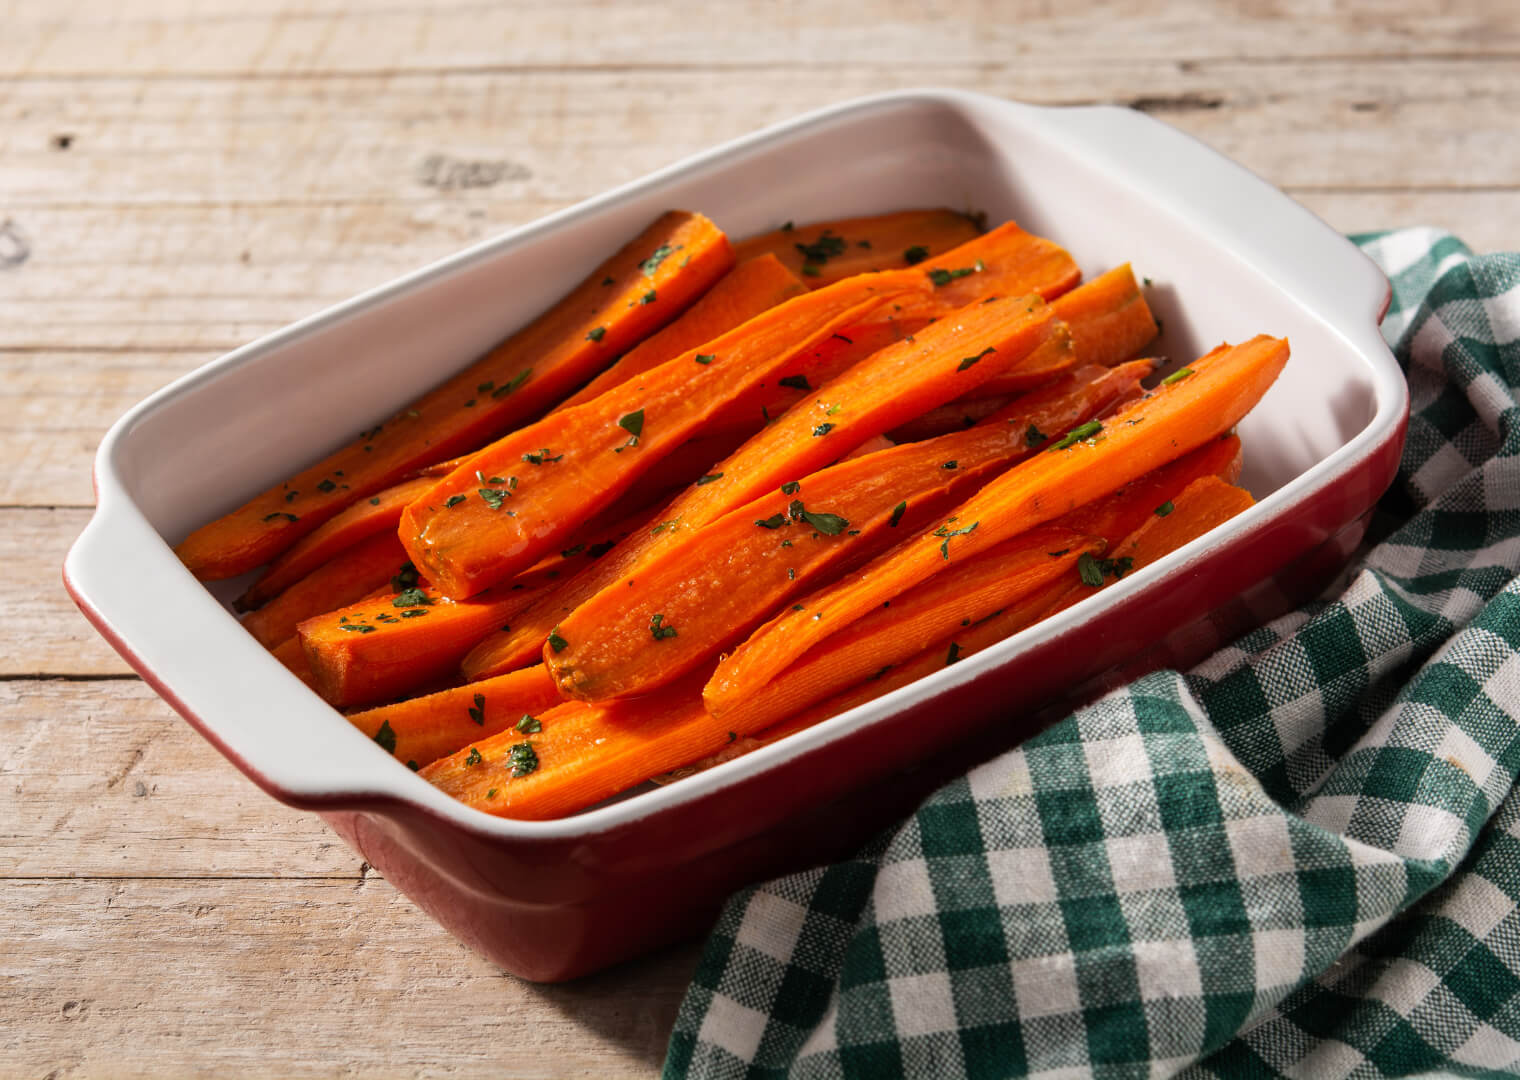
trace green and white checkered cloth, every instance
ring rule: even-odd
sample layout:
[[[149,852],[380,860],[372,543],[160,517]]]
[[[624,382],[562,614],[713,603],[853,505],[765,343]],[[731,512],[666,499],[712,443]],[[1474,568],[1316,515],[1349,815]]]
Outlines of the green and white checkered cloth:
[[[1520,255],[1475,257],[1450,235],[1422,228],[1355,238],[1393,279],[1394,305],[1383,325],[1412,387],[1412,414],[1401,474],[1381,506],[1393,522],[1344,579],[1337,596],[1252,633],[1187,674],[1159,671],[1115,692],[935,793],[911,818],[850,861],[775,881],[732,898],[708,943],[670,1041],[665,1077],[1325,1077],[1514,1072],[1520,1056],[1520,732]]]

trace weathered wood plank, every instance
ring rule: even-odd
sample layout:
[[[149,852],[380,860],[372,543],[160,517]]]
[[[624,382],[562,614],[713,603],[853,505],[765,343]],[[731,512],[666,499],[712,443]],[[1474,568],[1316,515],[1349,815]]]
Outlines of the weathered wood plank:
[[[454,942],[385,882],[372,875],[359,880],[253,881],[108,881],[0,880],[0,1017],[0,1047],[7,1075],[145,1077],[217,1073],[253,1077],[307,1078],[367,1075],[446,1077],[597,1078],[649,1077],[656,1073],[680,997],[696,963],[696,946],[685,946],[564,986],[535,986],[510,977]]]
[[[105,6],[75,14],[66,34],[59,33],[58,10],[43,0],[23,0],[10,6],[4,70],[27,76],[87,78],[103,73],[163,74],[166,70],[274,76],[407,70],[528,68],[554,71],[593,67],[789,65],[810,73],[846,62],[888,71],[907,65],[952,69],[993,64],[1064,61],[1074,54],[1110,61],[1145,55],[1191,58],[1229,58],[1496,55],[1520,51],[1520,28],[1506,5],[1484,0],[1455,0],[1434,7],[1391,0],[1343,6],[1304,0],[1249,0],[1223,5],[1206,0],[1106,3],[1101,0],[1011,7],[991,0],[944,5],[929,13],[915,0],[855,0],[847,3],[727,5],[720,20],[703,0],[531,3],[372,4],[356,13],[335,3],[300,5],[271,0],[245,5],[229,0],[190,7],[164,0],[121,11]]]
[[[1514,186],[1520,182],[1520,142],[1513,138],[1513,114],[1520,97],[1520,64],[1510,59],[1373,61],[1352,65],[1307,65],[1298,61],[1181,63],[1136,53],[1144,59],[1018,64],[992,70],[956,65],[934,73],[824,66],[802,78],[775,71],[602,71],[365,76],[342,80],[27,81],[10,84],[0,102],[0,147],[7,159],[7,215],[19,222],[30,207],[185,202],[238,205],[252,226],[258,206],[290,199],[311,206],[389,198],[436,201],[441,190],[491,193],[491,198],[567,203],[776,120],[867,93],[931,81],[1039,103],[1139,102],[1277,183],[1289,186]]]
[[[314,815],[284,807],[257,789],[138,679],[101,681],[36,680],[0,682],[0,860],[0,877],[47,877],[361,877],[361,860]]]

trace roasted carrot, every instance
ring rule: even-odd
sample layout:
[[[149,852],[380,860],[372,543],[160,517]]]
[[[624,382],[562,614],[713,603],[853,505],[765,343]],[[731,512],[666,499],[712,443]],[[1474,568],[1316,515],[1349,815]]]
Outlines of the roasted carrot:
[[[1080,362],[1112,365],[1133,357],[1154,339],[1159,329],[1127,262],[1067,293],[1053,302],[1054,313],[1070,326],[1074,348]]]
[[[348,721],[414,770],[452,753],[473,739],[484,739],[503,731],[529,732],[538,730],[536,715],[562,703],[544,668],[536,666],[463,687],[452,688],[389,705],[349,714]]]
[[[465,598],[515,574],[557,545],[570,527],[606,506],[643,473],[692,436],[729,400],[784,369],[790,358],[828,339],[836,330],[905,295],[928,288],[919,275],[905,274],[856,277],[787,301],[696,350],[692,350],[587,403],[549,416],[486,447],[404,512],[400,534],[413,560],[448,597]]]
[[[1250,493],[1215,476],[1205,476],[1191,482],[1173,501],[1173,508],[1162,514],[1162,506],[1124,541],[1113,549],[1113,558],[1130,558],[1132,568],[1137,570],[1192,541],[1252,506],[1255,502]]]
[[[947,209],[907,210],[884,215],[821,222],[800,226],[787,226],[735,243],[735,255],[741,260],[771,253],[814,288],[860,273],[905,268],[952,249],[976,237],[981,230],[971,218]]]
[[[304,652],[297,637],[292,636],[271,650],[272,655],[309,687],[315,688],[314,679]]]
[[[385,532],[368,537],[339,554],[290,586],[261,608],[244,616],[242,626],[264,646],[271,649],[294,635],[297,627],[302,621],[353,603],[386,585],[408,559],[395,533]]]
[[[660,520],[645,533],[637,533],[590,571],[555,589],[515,618],[510,631],[492,634],[467,656],[462,667],[467,678],[482,678],[531,663],[539,655],[550,630],[589,598],[634,574],[636,566],[675,539],[671,522],[675,513],[691,528],[717,518],[734,509],[724,504],[688,504],[678,499],[655,516]],[[1091,367],[1074,373],[1041,390],[1025,395],[994,418],[998,422],[987,426],[1008,434],[1014,446],[1037,450],[1045,438],[1092,419],[1139,390],[1139,380],[1152,371],[1148,363],[1139,362],[1113,369]],[[1002,436],[994,435],[990,445],[1002,445]]]
[[[1011,221],[938,257],[933,257],[915,267],[934,284],[934,292],[903,304],[902,310],[894,312],[899,318],[935,317],[990,295],[1011,296],[1035,293],[1049,302],[1071,290],[1080,280],[1080,271],[1070,254],[1056,243],[1026,231]]]
[[[557,412],[584,403],[642,373],[730,331],[756,315],[808,290],[806,286],[773,255],[766,254],[740,262],[681,316],[631,350],[576,393],[550,411]]]
[[[248,611],[256,609],[362,540],[381,532],[394,534],[404,506],[432,486],[427,478],[414,478],[389,488],[374,496],[355,503],[303,538],[268,567],[265,572],[236,602],[237,610]]]
[[[730,740],[730,730],[703,710],[700,692],[705,668],[659,695],[595,705],[568,702],[538,715],[541,731],[529,734],[510,730],[474,742],[422,769],[420,774],[443,791],[473,807],[497,816],[536,821],[558,817],[589,807],[646,779],[652,774],[699,759]]]
[[[1123,409],[1107,421],[1080,428],[1036,458],[994,480],[945,519],[936,530],[898,545],[855,574],[810,596],[758,629],[723,662],[703,694],[715,713],[732,707],[828,636],[875,607],[951,564],[1110,492],[1230,429],[1261,398],[1286,363],[1289,348],[1284,340],[1261,336],[1241,345],[1222,348],[1170,377],[1157,391]]]
[[[1008,394],[981,398],[961,399],[929,410],[889,431],[888,437],[898,443],[921,441],[973,426],[1012,403],[1019,395]]]
[[[380,491],[424,464],[474,448],[542,411],[592,376],[602,367],[685,309],[732,265],[732,250],[724,234],[699,213],[670,212],[658,219],[555,306],[459,374],[328,457],[193,533],[175,549],[186,566],[202,580],[232,577],[266,563],[351,503]]]

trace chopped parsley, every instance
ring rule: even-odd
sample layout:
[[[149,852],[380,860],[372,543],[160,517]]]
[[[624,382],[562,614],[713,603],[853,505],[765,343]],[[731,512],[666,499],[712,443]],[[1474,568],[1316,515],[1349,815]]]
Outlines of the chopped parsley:
[[[464,761],[464,765],[469,766],[479,765],[484,761],[483,757],[477,747],[471,746],[469,753]]]
[[[806,391],[812,389],[805,375],[798,374],[784,377],[778,380],[779,385],[785,387]]]
[[[473,697],[474,705],[467,710],[470,718],[479,726],[483,726],[485,718],[485,699],[484,695],[476,693]]]
[[[299,520],[298,516],[287,512],[275,512],[263,517],[265,523],[278,519],[284,519],[290,522],[295,522]]]
[[[551,648],[557,653],[562,652],[569,646],[569,642],[559,634],[559,628],[555,627],[548,636],[547,641]]]
[[[1186,367],[1173,373],[1162,380],[1160,385],[1172,385],[1194,374],[1194,370]]]
[[[842,517],[831,513],[816,513],[811,511],[801,510],[801,518],[820,533],[831,536],[839,534],[849,527],[849,521]]]
[[[1103,429],[1103,424],[1099,421],[1094,420],[1083,424],[1073,430],[1050,448],[1054,450],[1068,449],[1079,442],[1090,438],[1100,433]]]
[[[511,381],[496,388],[491,395],[493,399],[498,398],[511,393],[522,386],[532,374],[532,368],[526,368],[515,376]]]
[[[812,430],[813,437],[821,437],[826,435],[832,430],[834,425],[830,423],[822,423]]]
[[[775,529],[780,527],[787,522],[787,518],[785,514],[777,513],[766,519],[756,519],[754,524],[760,527],[768,529]]]
[[[369,500],[370,505],[374,505],[376,506],[380,505],[381,499],[377,496],[373,497]]]
[[[663,625],[664,615],[660,613],[656,613],[651,616],[650,628],[653,639],[657,641],[677,636],[677,630],[673,626]]]
[[[952,642],[949,647],[946,659],[946,666],[952,665],[961,659],[961,648],[956,642]]]
[[[676,249],[668,245],[661,245],[642,263],[640,269],[646,275],[652,275],[666,258],[673,254]]]
[[[509,752],[508,761],[511,768],[511,775],[515,778],[525,776],[537,770],[540,764],[538,756],[530,741],[512,745]]]
[[[373,626],[362,624],[349,623],[339,626],[344,631],[366,634],[374,632],[375,628]]]
[[[479,488],[477,492],[491,510],[500,510],[505,501],[510,495],[510,491],[506,489]]]
[[[514,729],[520,732],[529,734],[541,732],[542,726],[541,721],[535,717],[529,714],[524,714],[518,722],[514,725]]]
[[[943,463],[940,467],[944,470],[954,470],[958,468],[958,461],[953,459]]]
[[[894,508],[888,522],[888,526],[894,528],[898,526],[907,508],[907,504],[905,500],[900,502]]]
[[[398,608],[420,607],[430,605],[434,602],[422,589],[413,586],[395,595],[392,600],[392,606]]]
[[[445,502],[445,508],[451,508],[466,501],[467,496],[460,494],[456,494],[449,497]]]
[[[716,354],[695,354],[694,361],[701,365],[709,365],[716,358]]]
[[[654,303],[656,299],[656,289],[651,289],[641,297],[639,303],[642,305],[646,305]]]
[[[546,463],[553,463],[562,460],[563,453],[552,457],[550,448],[543,448],[535,453],[526,453],[522,455],[522,460],[536,466],[540,466]]]
[[[329,478],[325,478],[315,485],[317,489],[325,494],[336,490],[337,486],[335,482]]]
[[[976,266],[959,268],[952,270],[938,268],[928,271],[927,275],[935,287],[941,287],[948,284],[952,281],[972,274],[983,268],[980,262]]]
[[[958,363],[957,372],[965,371],[979,362],[981,358],[996,351],[995,348],[989,346],[976,355],[964,358]]]
[[[373,737],[374,741],[388,753],[394,755],[397,744],[397,736],[386,719]]]
[[[1081,581],[1090,587],[1097,588],[1103,585],[1105,576],[1112,576],[1117,580],[1132,569],[1133,558],[1128,556],[1117,559],[1099,559],[1085,551],[1078,559],[1078,571]]]
[[[598,326],[590,331],[586,336],[587,340],[594,342],[599,342],[605,337],[606,331],[605,327]]]
[[[830,230],[825,230],[812,244],[794,244],[795,248],[804,255],[805,263],[823,265],[831,258],[844,254],[847,245],[843,238],[833,234]],[[816,275],[816,268],[811,272]],[[808,268],[804,266],[804,273]]]
[[[1025,433],[1025,440],[1026,444],[1030,449],[1038,446],[1046,440],[1047,436],[1038,429],[1037,426],[1031,423],[1028,427]]]
[[[787,495],[794,495],[800,488],[800,482],[796,481],[790,481],[780,486],[780,493]]]
[[[426,607],[419,607],[405,610],[401,613],[403,618],[411,618],[425,616],[429,613]]]
[[[903,253],[903,257],[907,265],[911,266],[923,261],[929,257],[930,253],[927,247],[919,245],[915,245],[906,249]]]
[[[715,473],[713,474],[707,474],[699,478],[696,482],[696,486],[702,486],[717,481],[723,477],[724,473]]]
[[[1169,500],[1154,509],[1155,516],[1164,517],[1172,513],[1175,508],[1173,501]]]
[[[618,425],[636,438],[641,435],[644,423],[644,411],[642,408],[634,412],[626,414],[617,420]]]
[[[946,561],[950,560],[948,550],[951,537],[970,534],[979,526],[979,520],[964,528],[952,530],[948,527],[956,519],[952,518],[939,528],[933,535],[943,539],[941,547],[942,556]]]
[[[389,580],[394,592],[398,592],[416,586],[420,578],[419,573],[411,560],[402,564],[397,573]]]

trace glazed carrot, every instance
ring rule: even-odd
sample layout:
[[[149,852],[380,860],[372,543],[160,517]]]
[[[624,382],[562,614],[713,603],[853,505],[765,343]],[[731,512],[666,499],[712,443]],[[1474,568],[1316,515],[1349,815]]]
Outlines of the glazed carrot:
[[[202,580],[232,577],[266,563],[348,505],[392,485],[421,465],[471,449],[536,415],[582,383],[617,356],[684,310],[732,265],[732,250],[724,234],[702,215],[673,211],[662,216],[602,265],[566,297],[471,366],[317,464],[261,494],[233,512],[195,531],[175,549],[183,562]]]
[[[919,296],[915,302],[906,303],[895,314],[900,318],[935,317],[990,295],[1011,296],[1035,293],[1049,302],[1066,293],[1080,281],[1080,271],[1070,254],[1052,241],[1027,232],[1011,221],[942,255],[920,264],[913,269],[924,273],[935,286],[933,293]]]
[[[586,808],[647,779],[650,775],[696,760],[731,741],[730,729],[706,714],[701,699],[702,670],[658,695],[597,705],[568,702],[538,715],[541,731],[529,734],[510,730],[474,742],[420,770],[422,776],[443,791],[473,807],[493,815],[528,820],[552,819]]]
[[[448,597],[464,598],[516,574],[558,544],[570,527],[606,506],[643,473],[692,436],[725,403],[783,370],[790,359],[899,297],[930,288],[918,274],[866,275],[800,296],[767,311],[725,335],[654,368],[636,380],[584,404],[547,417],[486,447],[404,512],[400,534],[414,562]]]
[[[1215,476],[1206,476],[1193,481],[1173,501],[1173,509],[1163,514],[1158,511],[1112,551],[1114,559],[1129,558],[1133,569],[1137,570],[1192,541],[1252,506],[1255,501],[1248,492]]]
[[[754,236],[735,244],[736,257],[742,260],[768,253],[777,257],[793,272],[800,275],[814,288],[860,273],[905,268],[945,252],[976,237],[981,230],[970,217],[946,209],[905,210],[884,215],[820,222],[802,226],[787,225],[771,232]]]
[[[392,590],[319,615],[302,623],[298,631],[320,694],[336,706],[364,705],[398,698],[452,678],[461,657],[493,631],[507,629],[509,620],[560,579],[573,579],[630,534],[648,525],[648,513],[609,526],[592,524],[573,533],[570,546],[539,561],[533,568],[496,588],[457,603],[443,596],[434,588],[417,582],[415,568],[407,564],[412,580],[398,580]]]
[[[1128,263],[1107,272],[1055,300],[1053,305],[1056,315],[1071,327],[1074,347],[1080,362],[1113,365],[1134,356],[1155,338],[1159,329]]]
[[[353,603],[386,585],[406,561],[406,553],[394,533],[386,532],[368,537],[344,551],[286,589],[260,609],[245,616],[241,625],[264,646],[271,649],[293,636],[302,621]]]
[[[535,716],[562,703],[546,671],[539,665],[463,687],[452,688],[389,705],[349,714],[348,721],[414,770],[452,753],[473,739],[483,739],[507,730],[524,732],[537,728]]]
[[[268,567],[263,575],[238,600],[235,605],[240,612],[256,609],[362,540],[379,532],[394,533],[405,505],[430,488],[430,482],[424,478],[413,478],[352,505],[303,538]]]
[[[681,316],[636,346],[576,393],[558,404],[551,413],[582,404],[642,373],[726,333],[764,311],[806,291],[807,287],[773,255],[767,254],[740,262]]]
[[[544,647],[543,656],[564,696],[593,701],[650,692],[712,655],[799,593],[881,550],[937,513],[961,492],[981,486],[985,477],[1033,453],[1023,425],[1001,423],[889,449],[787,482],[700,528],[667,530],[676,536],[643,559],[633,573],[596,594],[564,619]],[[1082,536],[1044,537],[1045,551],[1073,548]]]
[[[1076,572],[1085,552],[1101,584],[1139,566],[1131,537],[1170,520],[1172,503],[1183,513],[1166,536],[1197,535],[1224,518],[1216,516],[1197,528],[1204,515],[1192,509],[1205,501],[1190,493],[1202,485],[1213,485],[1233,494],[1214,501],[1238,511],[1240,497],[1250,498],[1220,478],[1239,471],[1239,439],[1229,436],[1213,441],[1113,493],[1041,527],[998,544],[954,569],[923,581],[827,639],[735,707],[722,713],[725,720],[750,730],[773,725],[777,720],[858,684],[966,627],[999,617],[1051,581],[1064,581],[1073,592],[1088,593],[1092,569],[1083,577]],[[1048,537],[1053,528],[1086,538],[1080,545],[1067,547]],[[946,645],[940,654],[960,657],[965,646],[958,638],[953,651]],[[1107,551],[1113,558],[1098,560]]]
[[[1101,539],[1085,536],[1058,523],[1036,528],[994,547],[950,573],[938,575],[909,590],[829,638],[748,697],[720,714],[724,720],[746,730],[760,730],[795,712],[865,680],[893,664],[910,658],[941,638],[1014,604],[1053,580],[1073,578],[1080,557],[1101,555],[1106,545]]]
[[[1261,398],[1286,363],[1289,348],[1284,340],[1261,336],[1238,346],[1222,348],[1173,375],[1159,389],[1098,425],[1080,428],[1045,453],[993,481],[946,518],[936,530],[898,545],[852,576],[810,596],[757,630],[723,663],[703,694],[715,714],[730,708],[829,636],[876,606],[961,559],[1110,492],[1230,429]]]
[[[712,505],[685,504],[680,498],[657,514],[658,523],[645,533],[636,533],[588,572],[553,590],[513,620],[511,630],[490,635],[465,658],[462,668],[467,679],[481,678],[535,662],[551,629],[591,597],[630,576],[635,567],[673,541],[672,515],[677,513],[688,527],[707,523],[734,508],[720,503]],[[995,430],[1008,432],[1015,447],[1038,448],[1046,435],[1054,435],[1099,416],[1120,401],[1138,392],[1139,380],[1152,371],[1148,363],[1138,362],[1113,369],[1092,367],[1075,372],[1048,387],[1024,396],[995,417]],[[991,445],[1001,445],[1001,436],[994,436]]]

